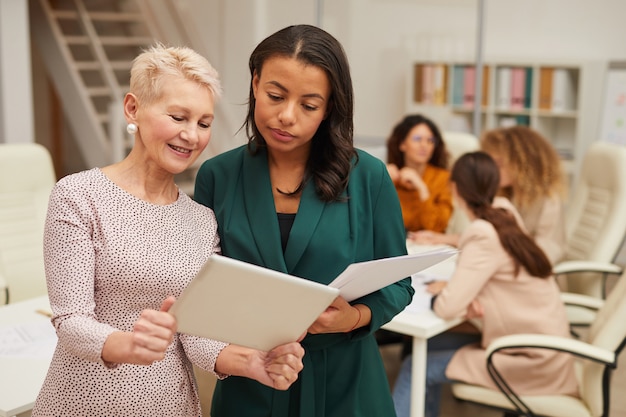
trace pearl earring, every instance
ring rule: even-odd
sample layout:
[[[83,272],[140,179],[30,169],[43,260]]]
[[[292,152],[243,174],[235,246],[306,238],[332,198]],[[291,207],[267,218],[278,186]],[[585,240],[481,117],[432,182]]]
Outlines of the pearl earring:
[[[129,123],[126,128],[128,134],[133,135],[137,132],[138,129],[136,124],[133,123]]]

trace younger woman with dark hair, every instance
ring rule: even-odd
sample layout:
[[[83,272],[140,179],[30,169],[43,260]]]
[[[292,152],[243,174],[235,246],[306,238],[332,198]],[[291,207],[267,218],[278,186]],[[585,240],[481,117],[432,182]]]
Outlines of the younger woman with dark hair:
[[[394,127],[391,134],[387,140],[387,168],[396,188],[400,200],[405,228],[409,231],[427,230],[441,233],[445,231],[452,212],[452,200],[449,187],[448,154],[441,134],[435,123],[422,115],[416,114],[407,116]]]
[[[353,147],[353,91],[347,58],[340,43],[325,30],[309,25],[296,25],[282,29],[263,40],[252,52],[249,62],[251,80],[248,117],[245,123],[249,143],[212,158],[203,164],[196,179],[195,198],[215,211],[223,255],[321,283],[328,284],[351,263],[406,254],[406,243],[399,202],[383,162]],[[296,417],[393,416],[393,402],[374,332],[405,308],[414,293],[409,279],[405,279],[349,303],[341,296],[312,324],[301,343],[305,350],[304,367],[292,389],[280,392],[248,378],[232,377],[218,381],[213,398],[211,416],[216,417]],[[286,321],[291,312],[285,310]]]
[[[461,381],[497,389],[486,369],[485,349],[496,338],[513,334],[528,333],[556,335],[569,338],[569,327],[559,289],[551,273],[551,264],[546,255],[521,226],[520,218],[512,204],[502,197],[495,205],[494,198],[499,188],[499,169],[493,159],[483,151],[463,155],[455,164],[451,174],[452,192],[459,208],[467,214],[471,222],[459,239],[460,254],[455,271],[449,282],[435,283],[428,287],[437,296],[433,301],[433,311],[444,319],[482,317],[482,334],[476,336],[474,344],[468,335],[449,334],[445,345],[435,343],[429,344],[427,375],[426,416],[435,417],[439,415],[441,383]],[[554,351],[521,348],[496,354],[494,364],[515,392],[522,395],[549,394],[578,395],[572,356]],[[394,401],[398,417],[409,416],[411,356],[404,361],[394,391]]]

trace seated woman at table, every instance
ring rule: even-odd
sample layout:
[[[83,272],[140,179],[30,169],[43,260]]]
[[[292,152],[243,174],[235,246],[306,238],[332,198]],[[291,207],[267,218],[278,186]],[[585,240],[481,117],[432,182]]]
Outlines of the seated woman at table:
[[[406,231],[427,230],[437,232],[444,232],[452,213],[452,200],[449,187],[448,153],[440,131],[434,122],[419,114],[407,116],[394,127],[387,141],[387,169],[399,196]]]
[[[214,115],[214,103],[221,91],[218,74],[205,58],[187,48],[168,48],[158,45],[144,52],[132,62],[129,93],[125,95],[123,108],[129,134],[134,135],[134,145],[128,156],[120,162],[70,175],[57,182],[50,196],[44,233],[44,259],[48,291],[58,342],[47,375],[34,406],[33,416],[198,416],[202,414],[192,363],[222,379],[232,375],[250,378],[275,389],[286,390],[296,379],[302,367],[303,348],[295,341],[264,352],[177,332],[176,318],[167,311],[210,256],[221,251],[216,219],[211,210],[193,201],[174,183],[174,176],[191,166],[209,143]]]
[[[516,219],[514,206],[494,207],[493,202],[499,185],[499,170],[494,160],[483,151],[464,154],[454,165],[451,175],[452,192],[458,207],[467,214],[471,222],[459,239],[460,252],[455,270],[449,282],[438,282],[429,285],[429,290],[435,294],[432,305],[435,313],[446,320],[461,317],[482,319],[482,334],[473,340],[453,333],[445,335],[442,344],[429,344],[427,364],[426,397],[426,417],[435,417],[439,415],[441,384],[456,381],[461,381],[497,389],[486,369],[485,349],[496,338],[512,334],[535,333],[569,337],[569,326],[559,289],[551,273],[551,265],[547,257]],[[515,392],[522,395],[547,394],[579,395],[571,355],[547,350],[518,349],[514,352],[497,354],[495,365]],[[393,396],[398,417],[409,416],[410,397],[411,355],[404,360],[395,386]]]
[[[493,157],[500,170],[500,184],[498,195],[508,198],[519,212],[528,233],[547,256],[553,265],[563,258],[565,247],[564,199],[565,184],[563,172],[559,156],[548,140],[536,131],[525,126],[513,126],[513,127],[493,129],[484,133],[481,139],[481,149]],[[459,235],[419,232],[408,237],[419,243],[446,244],[457,246]]]

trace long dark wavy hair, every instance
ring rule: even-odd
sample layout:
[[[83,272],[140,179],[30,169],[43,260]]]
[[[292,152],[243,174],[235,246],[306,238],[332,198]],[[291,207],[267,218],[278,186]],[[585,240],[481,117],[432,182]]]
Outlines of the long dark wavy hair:
[[[248,148],[252,154],[256,154],[260,148],[266,147],[266,141],[260,133],[254,119],[256,101],[253,94],[252,81],[255,75],[260,76],[265,61],[277,56],[295,59],[307,65],[318,67],[326,73],[331,87],[331,93],[327,116],[320,125],[311,142],[311,150],[304,177],[300,186],[292,194],[299,192],[307,181],[312,178],[314,182],[317,195],[325,202],[340,201],[342,192],[346,189],[352,164],[359,160],[353,144],[353,123],[354,101],[353,89],[348,61],[343,47],[332,35],[317,27],[309,25],[294,25],[282,29],[263,40],[253,51],[249,60],[251,79],[248,104],[248,114],[243,126],[248,138]]]
[[[531,237],[521,229],[512,213],[502,208],[494,208],[492,204],[499,188],[499,170],[494,160],[486,153],[482,151],[463,154],[455,163],[452,169],[450,180],[455,183],[457,192],[477,218],[483,219],[491,223],[497,232],[501,243],[505,251],[514,259],[516,276],[522,266],[533,276],[547,279],[552,273],[552,267],[548,258]]]
[[[400,149],[400,145],[406,140],[409,133],[413,128],[421,124],[426,125],[431,132],[435,141],[435,146],[428,164],[447,170],[449,157],[442,134],[436,124],[428,118],[420,114],[406,115],[393,129],[387,140],[387,162],[394,164],[399,168],[405,167],[405,158],[404,154]]]

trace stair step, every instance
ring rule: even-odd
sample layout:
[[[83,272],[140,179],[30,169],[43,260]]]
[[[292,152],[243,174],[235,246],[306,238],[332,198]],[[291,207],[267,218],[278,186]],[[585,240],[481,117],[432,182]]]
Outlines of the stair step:
[[[103,45],[113,45],[134,46],[151,45],[155,40],[151,37],[139,36],[132,37],[128,36],[101,36],[99,39]]]
[[[98,39],[102,45],[113,46],[137,46],[148,45],[153,42],[153,38],[149,37],[137,37],[115,36],[100,36]],[[65,36],[65,40],[68,45],[89,45],[89,36]]]
[[[101,66],[100,62],[96,61],[79,61],[74,63],[77,70],[100,70]],[[109,61],[109,63],[114,70],[130,70],[132,65],[132,61]]]
[[[102,86],[98,87],[89,87],[85,89],[90,97],[104,96],[108,96],[112,93],[111,92],[110,88],[106,86]]]
[[[115,21],[138,22],[144,21],[143,15],[139,13],[125,12],[88,12],[88,15],[91,20],[98,21]],[[73,10],[54,10],[53,14],[57,19],[74,20],[78,20],[79,16],[78,12]]]
[[[111,89],[107,86],[96,86],[94,87],[87,87],[86,90],[90,97],[97,97],[108,96],[112,94]],[[130,90],[130,85],[120,85],[119,88],[124,94]]]

